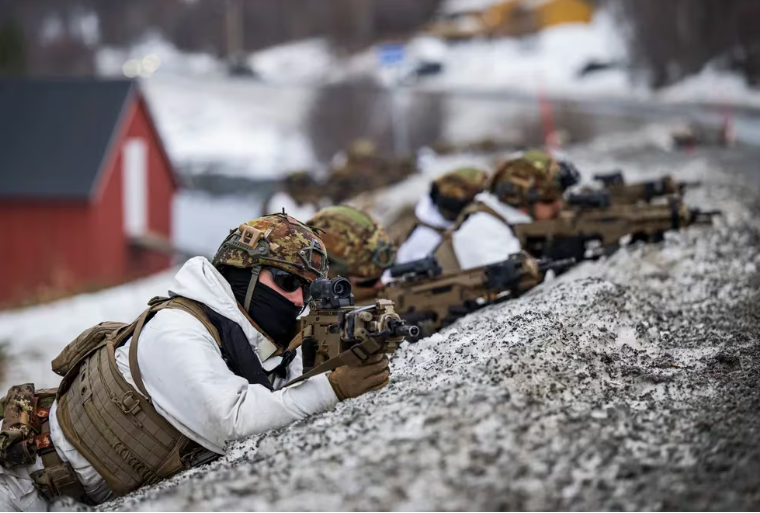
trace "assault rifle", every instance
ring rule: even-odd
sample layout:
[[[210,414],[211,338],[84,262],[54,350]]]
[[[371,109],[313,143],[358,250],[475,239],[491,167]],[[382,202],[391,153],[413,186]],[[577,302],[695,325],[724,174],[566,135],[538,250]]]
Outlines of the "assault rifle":
[[[593,179],[602,183],[609,195],[612,204],[634,204],[640,202],[650,202],[656,198],[673,195],[682,196],[686,189],[701,186],[701,182],[678,182],[669,175],[659,179],[629,184],[626,183],[621,171],[616,171],[611,173],[594,175]]]
[[[389,268],[391,277],[395,278],[379,295],[392,301],[401,318],[420,329],[421,336],[429,336],[463,316],[485,306],[516,297],[540,283],[549,270],[562,271],[573,265],[575,261],[571,259],[553,261],[549,260],[538,261],[523,253],[513,255],[501,262],[465,271],[443,275],[440,267],[434,256]]]
[[[414,326],[407,326],[395,311],[393,302],[386,299],[377,299],[371,306],[355,307],[350,281],[341,277],[331,279],[319,278],[310,285],[309,313],[299,320],[300,331],[289,345],[291,351],[301,345],[303,357],[305,374],[289,383],[292,384],[344,365],[357,365],[377,352],[393,353],[406,337],[417,337],[420,331]]]
[[[615,251],[619,246],[621,238],[631,235],[631,242],[661,242],[664,237],[664,232],[696,224],[711,224],[713,216],[720,215],[720,211],[703,211],[687,208],[680,198],[672,197],[664,204],[634,205],[612,205],[605,208],[567,210],[563,210],[557,219],[513,225],[513,229],[523,248],[533,256],[548,258],[574,258],[578,260],[598,257]]]

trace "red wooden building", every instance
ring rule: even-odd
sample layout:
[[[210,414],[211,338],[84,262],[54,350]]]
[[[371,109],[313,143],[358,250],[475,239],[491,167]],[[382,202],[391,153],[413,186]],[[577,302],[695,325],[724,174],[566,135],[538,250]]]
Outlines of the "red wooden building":
[[[148,238],[170,240],[172,197],[177,187],[171,165],[137,84],[131,81],[108,81],[92,79],[50,81],[16,80],[0,81],[0,305],[18,304],[23,301],[116,284],[165,269],[171,264],[171,257],[145,248],[140,242]]]

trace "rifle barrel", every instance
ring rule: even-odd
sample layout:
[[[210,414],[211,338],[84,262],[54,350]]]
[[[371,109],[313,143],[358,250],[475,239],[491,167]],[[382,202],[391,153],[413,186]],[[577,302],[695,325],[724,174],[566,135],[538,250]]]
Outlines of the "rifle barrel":
[[[389,325],[389,329],[391,336],[396,337],[415,338],[419,336],[420,332],[420,328],[414,325],[408,325],[404,323],[406,322],[402,320],[400,321],[391,321]]]
[[[543,275],[550,270],[561,271],[569,268],[576,264],[576,258],[566,258],[568,259],[549,260],[539,261],[539,270]]]
[[[691,215],[692,223],[699,224],[712,224],[712,218],[723,214],[720,210],[705,211],[701,211],[698,209],[691,209]]]

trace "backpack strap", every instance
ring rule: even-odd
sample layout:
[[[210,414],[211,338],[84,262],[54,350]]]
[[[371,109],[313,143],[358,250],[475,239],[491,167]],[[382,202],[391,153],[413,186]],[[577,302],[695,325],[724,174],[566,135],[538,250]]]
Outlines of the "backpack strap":
[[[445,274],[458,272],[462,270],[454,250],[453,239],[453,234],[460,229],[463,224],[473,215],[477,213],[485,213],[494,217],[507,226],[511,226],[504,217],[492,208],[480,201],[475,200],[464,209],[453,226],[442,234],[442,241],[432,253],[435,257]]]
[[[151,399],[145,387],[137,359],[137,350],[139,341],[139,337],[146,323],[159,311],[165,309],[176,309],[184,311],[194,317],[203,324],[219,347],[222,347],[221,339],[218,331],[203,311],[199,303],[184,297],[177,296],[172,298],[153,298],[149,303],[151,306],[142,313],[136,322],[129,349],[129,362],[130,372],[134,382],[139,391],[150,401]]]
[[[446,228],[437,227],[419,220],[419,218],[416,218],[415,222],[406,234],[404,240],[408,240],[411,236],[414,231],[419,227],[425,227],[434,231],[442,236],[447,232]]]
[[[510,224],[504,217],[495,210],[481,201],[476,200],[469,204],[462,212],[458,218],[455,225],[451,228],[450,232],[457,231],[469,217],[476,213],[486,213],[496,218],[503,223],[509,226]]]

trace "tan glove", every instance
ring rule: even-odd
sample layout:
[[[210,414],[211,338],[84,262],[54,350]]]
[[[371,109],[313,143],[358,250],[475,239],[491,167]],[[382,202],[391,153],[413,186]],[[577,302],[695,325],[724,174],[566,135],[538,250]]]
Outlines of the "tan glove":
[[[345,365],[337,368],[328,375],[328,379],[339,400],[357,397],[367,392],[381,389],[389,384],[389,361],[385,354],[380,353],[373,355],[360,365],[351,367]]]

